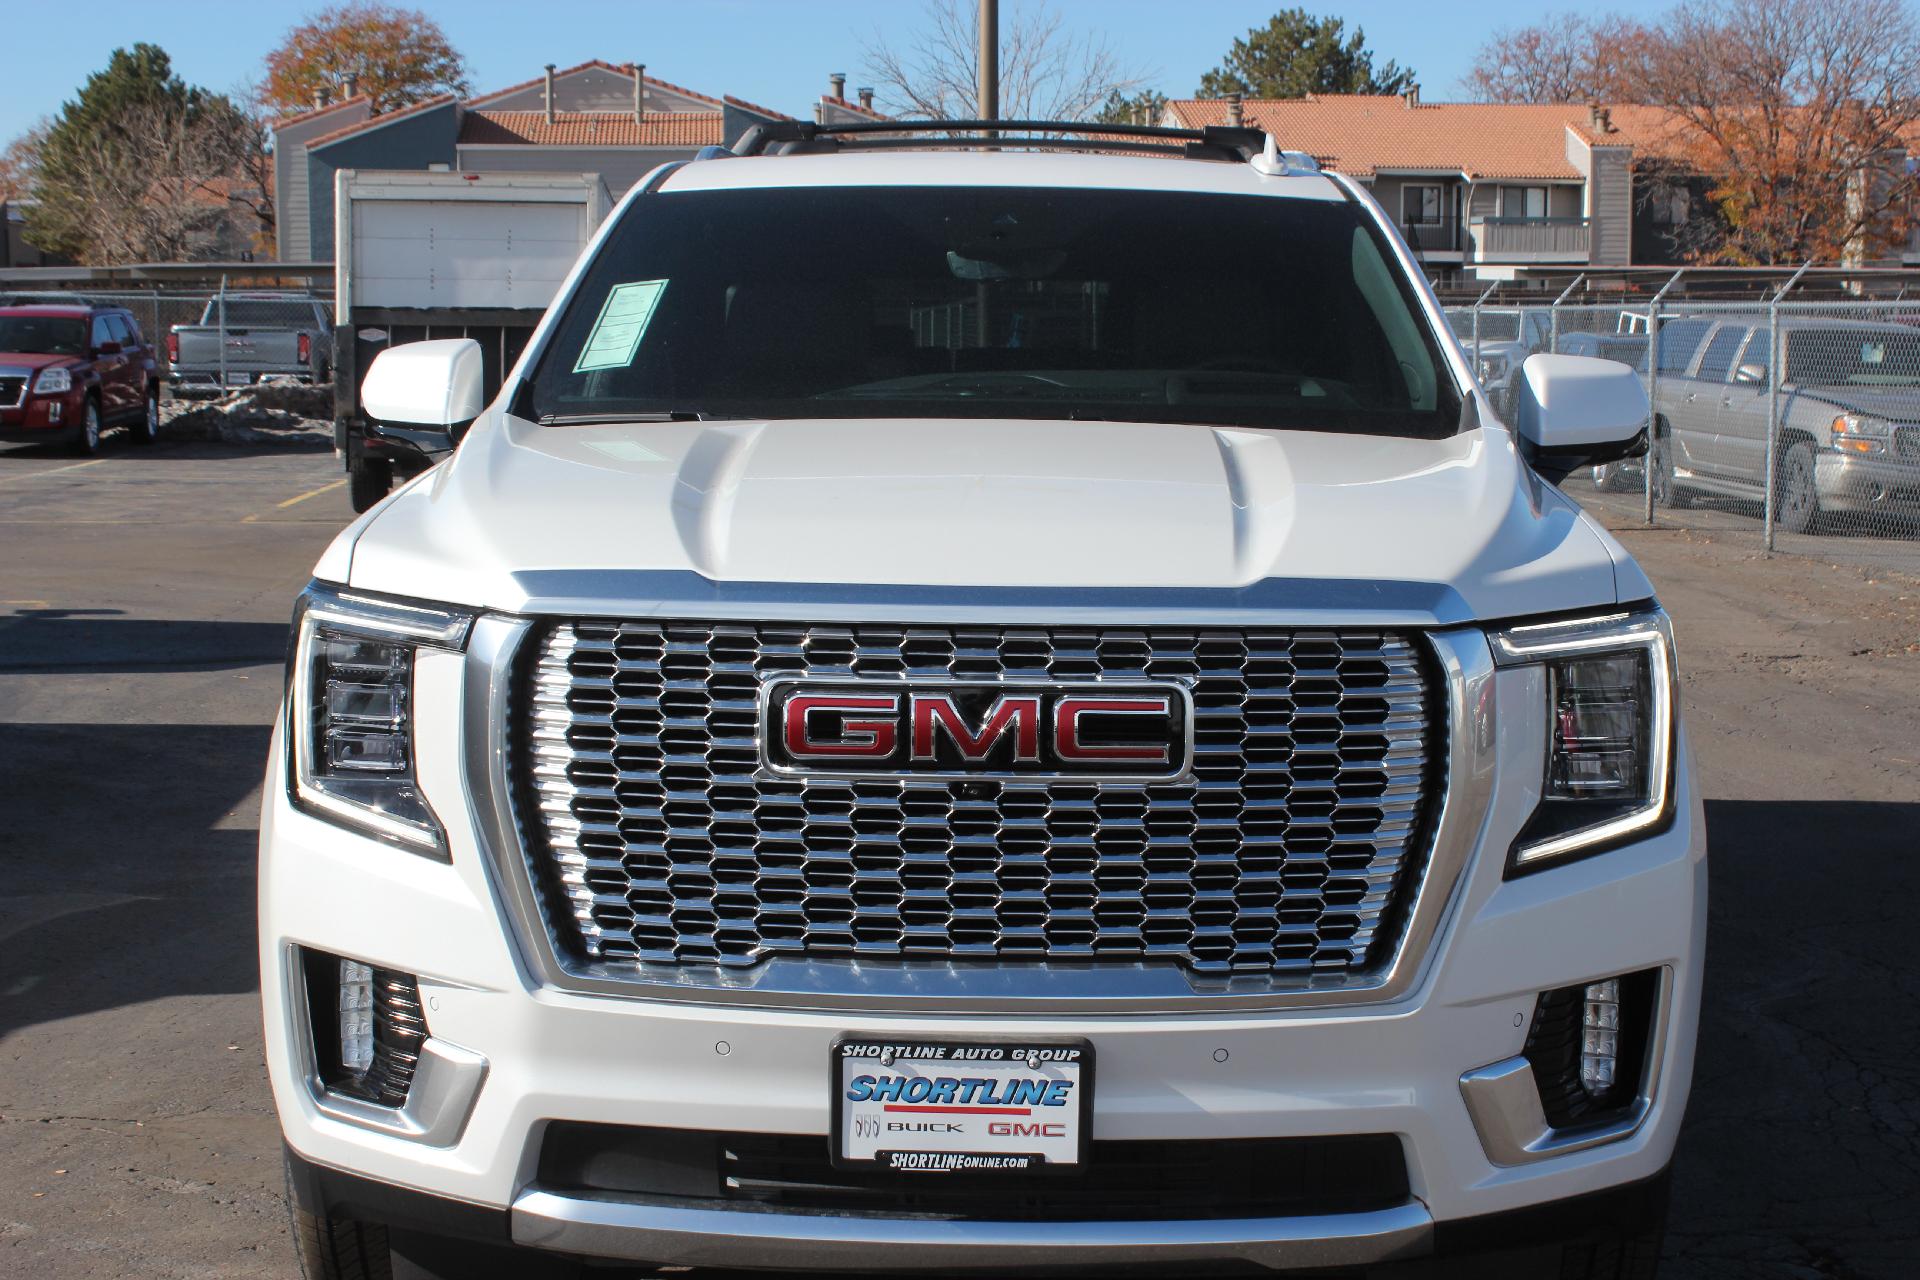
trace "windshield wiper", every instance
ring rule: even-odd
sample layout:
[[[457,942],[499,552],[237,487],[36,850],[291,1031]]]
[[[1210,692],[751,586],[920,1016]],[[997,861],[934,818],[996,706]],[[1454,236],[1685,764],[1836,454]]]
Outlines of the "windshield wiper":
[[[665,410],[663,411],[598,413],[556,414],[543,415],[537,419],[538,425],[580,425],[702,421],[711,421],[729,416],[689,410]]]

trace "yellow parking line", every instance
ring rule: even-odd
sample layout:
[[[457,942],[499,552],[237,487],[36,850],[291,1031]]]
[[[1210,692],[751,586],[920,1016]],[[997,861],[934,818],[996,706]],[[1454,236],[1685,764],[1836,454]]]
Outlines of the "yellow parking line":
[[[276,509],[285,509],[325,493],[344,487],[348,483],[348,479],[344,478],[314,489],[290,499],[277,504]]]
[[[100,458],[84,462],[40,471],[26,472],[0,477],[0,484],[18,480],[58,475],[78,469],[99,465],[109,459]]]

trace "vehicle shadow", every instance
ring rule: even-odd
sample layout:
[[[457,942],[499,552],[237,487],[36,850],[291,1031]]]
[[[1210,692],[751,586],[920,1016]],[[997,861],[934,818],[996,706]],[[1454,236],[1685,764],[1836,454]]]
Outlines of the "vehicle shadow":
[[[9,615],[0,634],[0,673],[27,674],[169,672],[246,668],[283,662],[288,628],[280,623],[144,619],[126,618],[116,609],[25,609]]]
[[[1906,1275],[1920,1257],[1920,1159],[1914,1142],[1920,1119],[1920,967],[1915,958],[1913,905],[1920,893],[1920,802],[1707,801],[1712,885],[1705,995],[1693,1092],[1676,1165],[1667,1276]]]
[[[240,808],[261,776],[270,730],[262,725],[0,723],[0,811],[9,816],[0,849],[0,1039],[23,1026],[180,995],[247,992],[258,985],[254,952],[255,815]]]

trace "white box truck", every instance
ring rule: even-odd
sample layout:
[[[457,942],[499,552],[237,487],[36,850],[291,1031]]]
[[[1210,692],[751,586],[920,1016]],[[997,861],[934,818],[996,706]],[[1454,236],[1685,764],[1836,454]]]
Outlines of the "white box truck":
[[[428,339],[471,337],[481,345],[487,394],[494,393],[612,203],[598,173],[493,173],[341,170],[336,177],[336,447],[350,477],[354,509],[364,512],[390,490],[396,478],[416,474],[445,454],[460,434],[373,422],[361,407],[361,385],[367,366],[382,349]]]

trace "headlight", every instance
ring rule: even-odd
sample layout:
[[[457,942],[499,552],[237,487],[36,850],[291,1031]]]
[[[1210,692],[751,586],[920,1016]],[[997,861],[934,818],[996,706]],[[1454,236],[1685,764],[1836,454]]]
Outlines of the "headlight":
[[[445,857],[444,832],[417,786],[413,699],[414,658],[421,647],[459,651],[466,640],[473,616],[466,612],[369,596],[314,583],[302,595],[296,609],[289,680],[287,729],[291,756],[290,785],[294,804],[308,813],[363,830],[421,853]]]
[[[1889,449],[1892,436],[1892,424],[1882,419],[1864,415],[1846,414],[1833,418],[1831,425],[1831,442],[1834,448],[1847,452],[1869,454],[1884,453]]]
[[[1482,383],[1498,381],[1506,375],[1509,362],[1505,355],[1487,355],[1480,360],[1479,375]]]
[[[63,393],[71,390],[72,382],[70,370],[63,368],[43,368],[34,381],[33,389],[35,393]]]
[[[1671,625],[1664,611],[1655,610],[1509,628],[1490,635],[1497,666],[1538,665],[1543,679],[1548,750],[1540,804],[1513,847],[1507,874],[1519,874],[1600,852],[1661,827],[1670,815],[1676,678]]]

